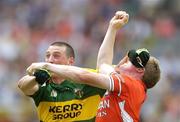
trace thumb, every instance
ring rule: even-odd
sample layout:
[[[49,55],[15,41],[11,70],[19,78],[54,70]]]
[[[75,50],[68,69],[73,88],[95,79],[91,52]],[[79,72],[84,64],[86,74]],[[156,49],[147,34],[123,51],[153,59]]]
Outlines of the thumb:
[[[123,22],[126,24],[127,23],[129,19],[129,15],[127,13],[123,18]]]
[[[114,20],[113,24],[114,22],[114,26],[117,30],[118,29],[124,25],[124,24],[123,20],[117,19],[119,20]]]
[[[32,76],[35,70],[33,67],[34,66],[30,66],[26,69],[26,73],[31,76]]]

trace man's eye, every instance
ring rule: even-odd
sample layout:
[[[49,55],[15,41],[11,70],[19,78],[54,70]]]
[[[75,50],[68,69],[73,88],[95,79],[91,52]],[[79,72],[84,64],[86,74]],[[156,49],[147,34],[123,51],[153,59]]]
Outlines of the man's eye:
[[[60,57],[60,55],[56,54],[54,55],[52,55],[56,58]]]
[[[48,54],[45,55],[46,59],[47,58],[51,56]]]

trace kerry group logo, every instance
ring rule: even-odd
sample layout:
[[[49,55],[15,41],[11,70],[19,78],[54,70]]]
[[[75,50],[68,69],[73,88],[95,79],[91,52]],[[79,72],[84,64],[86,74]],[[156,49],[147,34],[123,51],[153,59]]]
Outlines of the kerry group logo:
[[[39,106],[38,107],[38,115],[40,119],[41,120],[45,122],[57,122],[63,121],[67,122],[68,121],[70,122],[75,121],[90,120],[96,116],[97,110],[100,100],[101,99],[99,95],[94,95],[96,96],[91,96],[85,99],[75,99],[66,101],[56,102],[52,101],[48,101],[40,102]],[[56,96],[56,92],[52,92],[52,96]],[[77,95],[81,96],[81,93]],[[93,107],[92,105],[93,102]]]
[[[60,120],[70,118],[74,118],[80,116],[82,111],[81,112],[82,108],[82,104],[69,104],[71,105],[57,106],[50,106],[49,108],[49,112],[52,113],[53,113],[53,118],[51,119],[56,120]]]

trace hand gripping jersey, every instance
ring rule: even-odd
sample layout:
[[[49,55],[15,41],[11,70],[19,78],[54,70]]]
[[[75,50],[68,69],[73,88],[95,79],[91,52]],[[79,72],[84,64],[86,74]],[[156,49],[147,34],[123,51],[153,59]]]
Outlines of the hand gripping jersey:
[[[38,91],[33,95],[31,96],[35,102],[36,106],[37,106],[38,116],[41,122],[70,122],[74,121],[79,122],[85,122],[83,121],[90,122],[94,122],[97,111],[98,106],[101,98],[104,94],[105,90],[90,86],[89,85],[79,84],[69,81],[65,80],[62,84],[47,83],[40,87]]]
[[[144,101],[146,97],[146,90],[145,86],[142,81],[139,81],[127,76],[128,75],[121,74],[121,75],[117,73],[112,73],[110,76],[111,91],[106,92],[99,105],[98,110],[97,116],[96,118],[96,122],[139,122],[139,118],[140,110],[141,106]]]

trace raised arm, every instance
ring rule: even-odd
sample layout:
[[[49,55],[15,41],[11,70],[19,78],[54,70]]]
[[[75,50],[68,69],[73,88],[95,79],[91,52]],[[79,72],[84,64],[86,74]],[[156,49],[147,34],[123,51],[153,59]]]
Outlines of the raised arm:
[[[107,64],[112,65],[113,57],[113,52],[115,40],[116,32],[121,28],[128,22],[129,16],[125,11],[118,11],[118,13],[117,11],[115,15],[110,21],[109,26],[104,39],[102,44],[101,45],[98,53],[97,64],[97,69],[99,69],[102,64]]]

